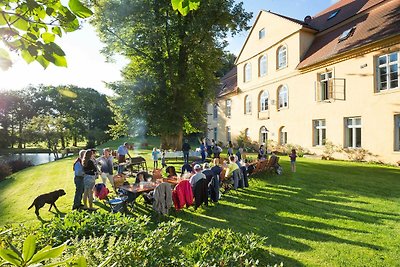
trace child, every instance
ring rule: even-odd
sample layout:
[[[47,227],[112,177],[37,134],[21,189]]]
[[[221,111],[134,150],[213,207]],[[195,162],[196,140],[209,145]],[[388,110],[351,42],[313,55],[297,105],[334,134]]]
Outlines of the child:
[[[154,163],[153,165],[154,169],[157,169],[158,167],[158,153],[159,153],[155,147],[154,146],[152,153],[152,159]]]
[[[295,166],[297,156],[296,154],[296,150],[294,149],[292,149],[291,154],[289,154],[290,159],[291,163],[291,168],[292,172],[296,172],[296,164]]]
[[[161,160],[162,168],[163,168],[167,166],[166,161],[165,154],[165,150],[162,150],[162,155]]]

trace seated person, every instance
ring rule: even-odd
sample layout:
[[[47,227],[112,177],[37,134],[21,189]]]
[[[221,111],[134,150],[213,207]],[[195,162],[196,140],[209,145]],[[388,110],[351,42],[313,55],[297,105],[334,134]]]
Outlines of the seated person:
[[[135,183],[145,182],[148,181],[149,178],[151,178],[151,175],[145,171],[141,171],[137,173]]]
[[[181,171],[182,176],[185,172],[191,173],[193,170],[192,166],[188,163],[186,163],[182,166]]]
[[[211,181],[214,175],[214,173],[211,169],[209,163],[204,163],[203,171],[202,172],[206,177],[208,184]]]
[[[229,164],[227,166],[226,177],[231,177],[233,172],[234,171],[238,169],[239,169],[239,167],[237,163],[236,164],[236,160],[235,156],[230,156],[229,159]]]
[[[211,169],[211,171],[215,174],[213,175],[217,175],[220,176],[222,169],[221,165],[220,167],[220,162],[219,158],[215,158],[213,162],[214,166]]]
[[[167,177],[170,178],[176,178],[178,175],[177,174],[174,166],[168,166],[166,169]]]
[[[195,175],[192,176],[189,181],[193,189],[197,182],[202,179],[206,179],[206,177],[201,171],[201,166],[198,164],[197,163],[194,167]]]

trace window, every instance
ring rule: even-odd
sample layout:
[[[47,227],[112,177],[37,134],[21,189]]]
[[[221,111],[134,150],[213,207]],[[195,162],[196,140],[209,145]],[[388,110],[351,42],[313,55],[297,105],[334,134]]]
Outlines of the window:
[[[399,88],[399,52],[394,52],[389,54],[383,55],[378,57],[377,68],[378,91],[386,90],[390,89]]]
[[[252,110],[251,104],[251,100],[250,96],[247,95],[245,98],[245,114],[251,114]]]
[[[321,146],[325,145],[326,141],[326,124],[325,120],[314,120],[313,123],[313,146]]]
[[[245,131],[245,137],[249,139],[250,139],[250,132],[249,128],[246,128]]]
[[[259,58],[259,76],[262,77],[266,75],[267,73],[267,57],[268,56],[264,55]]]
[[[278,48],[277,59],[277,68],[280,69],[287,67],[287,48],[286,46],[282,46]]]
[[[268,101],[269,95],[268,91],[263,91],[260,96],[260,110],[261,112],[269,110],[268,109]]]
[[[227,142],[231,141],[231,128],[232,127],[228,126],[226,128],[226,134]]]
[[[231,110],[232,102],[229,98],[227,101],[226,99],[226,115],[227,117],[231,117]]]
[[[280,145],[284,145],[287,144],[287,133],[284,127],[281,127],[279,131],[279,139]]]
[[[216,127],[214,127],[214,138],[213,138],[215,141],[216,142],[218,138],[217,139],[218,135],[218,128]]]
[[[216,120],[218,119],[218,105],[216,104],[214,104],[213,109],[213,119]]]
[[[346,125],[345,134],[345,146],[347,147],[354,148],[361,147],[361,117],[356,117],[352,118],[345,118],[345,127]]]
[[[288,88],[285,86],[281,86],[278,90],[278,110],[283,108],[287,108],[288,106]]]
[[[351,28],[346,30],[339,36],[339,40],[338,41],[340,42],[345,40],[352,36],[355,30],[355,27],[353,27]]]
[[[244,69],[244,82],[248,82],[251,81],[251,65],[252,64],[249,63],[245,64]]]
[[[335,17],[340,11],[340,9],[337,10],[331,13],[327,20],[329,20]]]
[[[332,71],[328,71],[330,72],[321,73],[318,78],[319,80],[319,86],[317,89],[316,96],[316,100],[319,101],[323,101],[328,100],[333,98],[333,84]]]
[[[400,114],[398,114],[394,116],[395,126],[395,143],[394,141],[395,146],[394,150],[396,151],[400,151]]]
[[[263,39],[265,36],[265,28],[262,28],[259,32],[259,39]]]
[[[262,128],[261,126],[260,133],[260,144],[266,144],[268,139],[268,132],[267,128],[263,126]]]

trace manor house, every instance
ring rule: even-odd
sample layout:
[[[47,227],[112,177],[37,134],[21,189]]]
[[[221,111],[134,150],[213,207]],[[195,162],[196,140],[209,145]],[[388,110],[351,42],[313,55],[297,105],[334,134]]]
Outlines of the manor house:
[[[266,143],[270,140],[283,144],[297,144],[317,154],[321,154],[327,141],[344,148],[363,148],[378,156],[376,160],[394,163],[400,160],[400,90],[399,83],[400,49],[400,0],[342,0],[314,16],[306,16],[302,21],[268,11],[260,11],[250,32],[236,60],[236,67],[223,77],[215,102],[208,105],[208,137],[226,143],[230,140],[235,141],[240,132],[244,132],[251,140]]]

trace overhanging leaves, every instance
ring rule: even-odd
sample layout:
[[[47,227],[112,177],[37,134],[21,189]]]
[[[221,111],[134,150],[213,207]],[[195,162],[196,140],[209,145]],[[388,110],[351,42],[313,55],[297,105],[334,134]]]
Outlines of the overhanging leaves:
[[[93,12],[82,4],[79,0],[70,0],[69,2],[69,6],[72,12],[76,15],[81,18],[87,18],[93,15]]]

